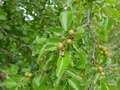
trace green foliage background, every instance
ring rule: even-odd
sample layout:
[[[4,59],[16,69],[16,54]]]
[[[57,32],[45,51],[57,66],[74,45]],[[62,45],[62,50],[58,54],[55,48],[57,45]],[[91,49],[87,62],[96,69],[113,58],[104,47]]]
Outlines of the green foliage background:
[[[120,90],[120,65],[119,67],[120,60],[120,42],[119,38],[120,32],[119,28],[120,28],[120,0],[0,0],[0,90]],[[95,52],[95,61],[91,60],[92,53],[93,47],[93,41],[88,27],[80,28],[82,29],[77,30],[78,27],[84,25],[87,20],[87,12],[89,8],[91,10],[90,17],[90,25],[94,34],[96,41],[97,39],[97,44]],[[64,43],[65,50],[58,50],[56,45],[60,42]],[[105,75],[101,76],[101,72],[95,72],[95,68],[98,68],[100,65],[104,70]],[[75,31],[75,36],[69,36],[68,33],[71,29]],[[70,46],[64,41],[68,38],[72,40],[72,44]],[[32,74],[32,77],[26,76],[25,73],[28,72]],[[101,45],[105,50],[100,49]],[[104,53],[107,52],[107,54]]]

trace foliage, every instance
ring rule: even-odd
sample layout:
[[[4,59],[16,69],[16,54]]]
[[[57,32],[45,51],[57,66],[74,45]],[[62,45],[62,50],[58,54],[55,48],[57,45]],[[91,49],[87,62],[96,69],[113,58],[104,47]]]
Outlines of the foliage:
[[[118,90],[120,87],[120,75],[119,56],[115,50],[116,46],[118,49],[120,44],[116,41],[117,34],[119,36],[120,15],[120,8],[119,10],[120,2],[117,0],[0,0],[0,62],[0,90]],[[58,49],[58,43],[64,44]],[[115,31],[116,27],[119,30]],[[69,33],[72,31],[72,34]],[[113,37],[116,35],[116,38]],[[119,44],[115,44],[115,42]]]

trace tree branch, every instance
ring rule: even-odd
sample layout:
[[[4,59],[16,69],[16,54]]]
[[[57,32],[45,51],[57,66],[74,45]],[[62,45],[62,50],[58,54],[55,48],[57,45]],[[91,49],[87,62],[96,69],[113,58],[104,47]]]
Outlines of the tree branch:
[[[90,13],[91,13],[90,9],[88,9],[87,14],[87,19],[86,23],[81,26],[79,26],[76,30],[76,31],[80,29],[81,28],[88,27],[89,30],[92,38],[93,43],[93,47],[92,52],[91,60],[95,60],[95,56],[94,53],[95,55],[95,50],[97,42],[97,40],[96,40],[92,29],[90,25]]]
[[[92,84],[93,86],[92,80],[88,89],[88,90],[92,90]],[[95,75],[94,73],[93,78],[95,78],[96,74]]]
[[[81,26],[79,26],[76,30],[76,31],[80,29],[81,28],[88,27],[89,30],[92,38],[93,44],[92,53],[91,60],[94,60],[95,62],[95,52],[97,41],[95,37],[92,29],[90,25],[90,15],[91,11],[92,10],[88,9],[87,14],[87,19],[86,23]],[[88,90],[92,90],[92,86],[93,86],[91,81],[89,88],[88,89]],[[94,74],[93,77],[94,78],[96,74]]]
[[[10,36],[15,38],[18,39],[18,36],[10,34],[9,34],[5,31],[3,27],[0,27],[0,28],[6,36]]]

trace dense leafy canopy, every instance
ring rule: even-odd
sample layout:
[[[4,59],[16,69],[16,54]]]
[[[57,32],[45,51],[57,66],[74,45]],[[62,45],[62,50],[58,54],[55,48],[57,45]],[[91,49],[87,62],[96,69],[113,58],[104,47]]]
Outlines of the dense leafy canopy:
[[[120,32],[120,0],[0,0],[0,90],[118,90],[120,87],[120,68],[119,64],[120,52],[120,42],[119,38]]]

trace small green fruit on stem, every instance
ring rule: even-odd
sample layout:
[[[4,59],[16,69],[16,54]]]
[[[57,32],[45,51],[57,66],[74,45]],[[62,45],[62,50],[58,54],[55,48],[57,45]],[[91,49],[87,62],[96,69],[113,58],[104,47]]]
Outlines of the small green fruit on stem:
[[[71,30],[68,32],[70,36],[73,36],[74,34],[74,30]]]
[[[70,39],[66,39],[66,43],[69,45],[73,44],[72,43],[72,40]]]
[[[57,48],[60,50],[62,50],[64,47],[63,43],[59,42],[57,45]]]

